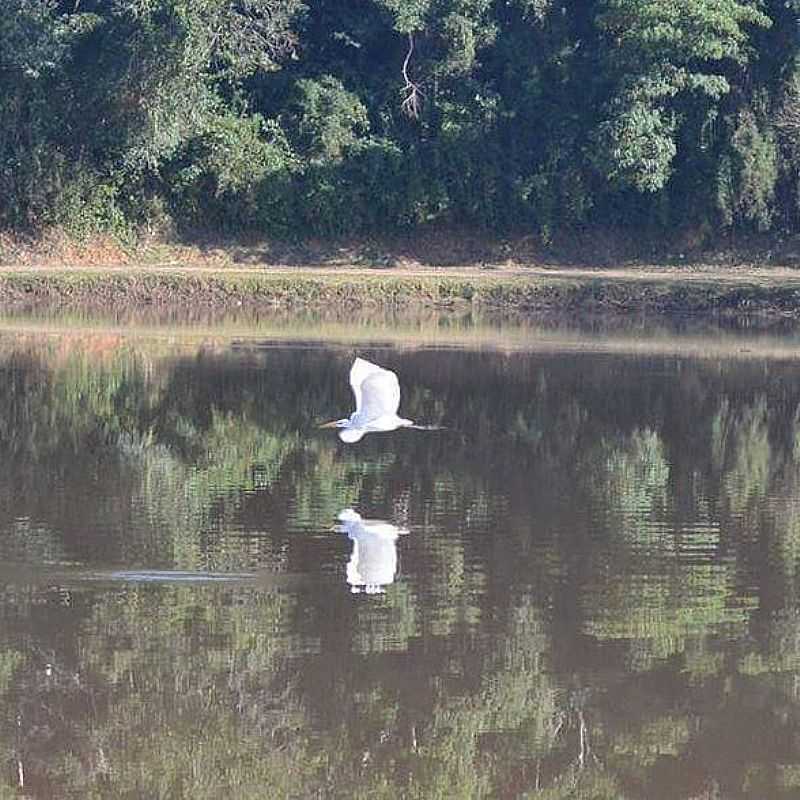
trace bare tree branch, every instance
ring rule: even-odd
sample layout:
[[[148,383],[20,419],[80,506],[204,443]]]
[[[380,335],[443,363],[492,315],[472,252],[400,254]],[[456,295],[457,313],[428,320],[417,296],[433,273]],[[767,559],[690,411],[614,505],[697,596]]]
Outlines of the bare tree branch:
[[[417,119],[421,110],[424,94],[421,90],[418,84],[411,80],[408,72],[408,68],[414,49],[414,42],[413,33],[408,33],[409,48],[403,63],[402,72],[405,82],[405,84],[402,90],[405,96],[401,104],[402,111],[410,118]]]

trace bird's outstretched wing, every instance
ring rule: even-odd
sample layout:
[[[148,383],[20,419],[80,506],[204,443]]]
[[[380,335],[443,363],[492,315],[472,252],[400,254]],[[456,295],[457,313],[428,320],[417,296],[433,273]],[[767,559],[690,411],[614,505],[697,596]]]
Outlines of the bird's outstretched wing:
[[[359,416],[366,421],[374,420],[384,416],[395,416],[400,404],[400,390],[398,378],[395,373],[388,370],[381,369],[368,375],[361,385],[361,404]]]
[[[356,414],[360,413],[362,405],[362,385],[369,375],[378,372],[385,371],[381,367],[357,356],[351,367],[350,374],[350,384],[355,397],[356,409]]]
[[[396,415],[400,402],[400,390],[398,378],[395,373],[358,357],[351,368],[350,379],[356,402],[356,415],[365,420],[371,420],[386,415]]]

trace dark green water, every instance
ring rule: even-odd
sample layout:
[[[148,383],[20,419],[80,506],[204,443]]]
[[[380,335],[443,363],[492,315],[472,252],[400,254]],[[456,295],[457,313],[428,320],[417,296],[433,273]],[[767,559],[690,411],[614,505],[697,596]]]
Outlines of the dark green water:
[[[800,360],[752,354],[745,344],[713,358],[682,357],[680,339],[650,353],[603,352],[591,335],[581,348],[515,349],[417,348],[247,342],[182,346],[94,331],[91,335],[7,333],[0,338],[0,780],[3,796],[145,798],[800,798]],[[316,424],[352,410],[346,374],[355,352],[398,371],[403,391],[402,415],[447,429],[371,435],[349,447]],[[336,522],[349,507],[368,521]]]

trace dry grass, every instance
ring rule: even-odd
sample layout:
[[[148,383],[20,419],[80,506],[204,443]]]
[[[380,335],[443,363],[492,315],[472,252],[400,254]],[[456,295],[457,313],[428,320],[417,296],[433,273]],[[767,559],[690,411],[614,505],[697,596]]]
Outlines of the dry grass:
[[[609,228],[565,231],[546,247],[538,236],[525,233],[497,237],[472,228],[423,228],[404,234],[296,242],[277,241],[251,236],[225,237],[202,232],[167,239],[144,234],[128,245],[102,235],[78,242],[55,228],[34,237],[0,232],[0,265],[15,267],[73,267],[169,264],[178,266],[245,267],[369,268],[374,269],[475,268],[510,269],[528,267],[596,269],[653,267],[657,268],[758,270],[765,266],[800,267],[800,237],[752,236],[711,240],[706,232],[689,229],[677,232],[669,241],[639,232]]]

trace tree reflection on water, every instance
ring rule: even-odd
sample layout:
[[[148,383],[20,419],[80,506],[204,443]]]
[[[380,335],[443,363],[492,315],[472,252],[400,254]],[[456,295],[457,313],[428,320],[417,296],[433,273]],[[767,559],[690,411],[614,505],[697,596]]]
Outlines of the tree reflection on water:
[[[3,562],[0,638],[0,707],[5,786],[35,797],[237,797],[790,798],[800,793],[800,636],[797,569],[800,547],[800,388],[793,363],[565,354],[383,350],[381,361],[402,374],[408,416],[447,426],[435,432],[402,431],[346,447],[315,425],[330,409],[346,405],[348,351],[319,348],[157,355],[142,343],[120,341],[100,355],[83,341],[68,350],[50,340],[6,346],[0,353],[0,542]],[[88,577],[111,568],[200,570],[286,577],[286,581],[173,582],[92,581]],[[409,536],[362,543],[375,519]],[[336,532],[347,507],[361,514],[362,531]],[[383,590],[352,595],[348,583]]]

